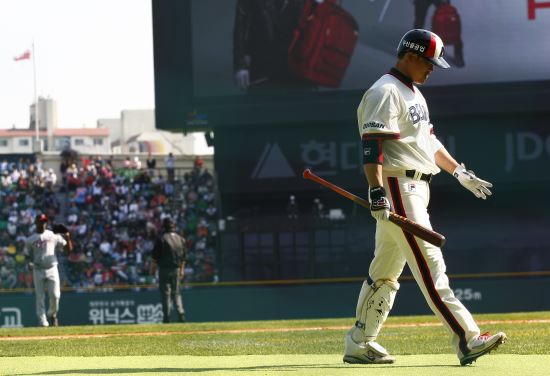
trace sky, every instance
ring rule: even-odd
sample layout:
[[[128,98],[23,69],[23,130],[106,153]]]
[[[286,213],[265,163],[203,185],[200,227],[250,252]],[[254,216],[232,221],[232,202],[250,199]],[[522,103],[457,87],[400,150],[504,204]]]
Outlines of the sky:
[[[32,60],[14,61],[14,57],[32,49],[33,40],[35,54],[37,94],[57,100],[59,128],[95,127],[98,118],[118,118],[122,109],[154,109],[154,78],[151,0],[0,0],[0,6],[0,117],[0,128],[26,128],[29,122],[29,107],[34,100],[33,69]]]

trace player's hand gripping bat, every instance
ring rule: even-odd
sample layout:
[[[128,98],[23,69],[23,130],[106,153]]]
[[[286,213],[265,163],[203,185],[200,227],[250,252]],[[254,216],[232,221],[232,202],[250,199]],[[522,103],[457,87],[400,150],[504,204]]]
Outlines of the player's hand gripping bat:
[[[393,223],[400,227],[405,231],[438,247],[442,247],[445,243],[446,240],[444,236],[417,223],[409,219],[394,213],[395,212],[390,212],[389,220]],[[370,210],[370,203],[366,200],[351,193],[321,178],[313,173],[309,168],[303,171],[303,177],[318,183],[353,201],[358,204]]]

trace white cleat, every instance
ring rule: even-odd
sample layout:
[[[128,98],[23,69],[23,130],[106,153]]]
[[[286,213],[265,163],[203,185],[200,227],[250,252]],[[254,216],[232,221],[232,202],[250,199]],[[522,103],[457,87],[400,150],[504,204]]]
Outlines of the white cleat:
[[[345,353],[343,358],[343,362],[353,364],[391,364],[395,362],[395,358],[388,353],[386,349],[374,341],[357,343],[352,339],[351,334],[347,333],[345,340]]]
[[[505,343],[507,338],[505,333],[501,332],[494,335],[492,335],[487,332],[480,335],[470,343],[468,347],[471,349],[470,353],[461,358],[460,361],[461,366],[465,366],[474,362],[480,357],[491,352],[492,351],[497,349],[499,345]]]

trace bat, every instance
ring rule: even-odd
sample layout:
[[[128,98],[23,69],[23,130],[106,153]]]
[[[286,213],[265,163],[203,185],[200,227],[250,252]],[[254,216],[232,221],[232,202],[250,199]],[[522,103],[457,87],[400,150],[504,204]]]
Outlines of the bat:
[[[400,227],[405,231],[438,247],[442,247],[445,243],[446,240],[444,236],[413,221],[405,217],[399,215],[393,212],[390,212],[389,220],[393,223]],[[314,181],[325,187],[330,189],[339,194],[370,210],[370,203],[366,200],[351,193],[326,180],[323,179],[316,175],[309,169],[305,169],[303,172],[303,178]]]

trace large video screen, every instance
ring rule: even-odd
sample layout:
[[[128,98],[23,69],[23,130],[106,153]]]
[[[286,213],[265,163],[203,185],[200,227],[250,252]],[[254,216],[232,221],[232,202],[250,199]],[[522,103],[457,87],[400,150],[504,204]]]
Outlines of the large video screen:
[[[433,73],[427,86],[542,80],[550,80],[550,9],[535,8],[546,1],[511,0],[454,0],[450,2],[442,0],[363,0],[324,1],[338,3],[344,12],[339,13],[330,8],[333,13],[324,15],[312,8],[323,6],[312,0],[314,7],[307,8],[309,0],[192,0],[191,6],[194,95],[199,97],[263,93],[271,87],[275,90],[357,90],[366,88],[395,63],[398,42],[404,33],[414,27],[438,31],[446,44],[445,56],[453,68],[445,71],[439,70]],[[308,47],[312,53],[318,48],[319,60],[334,58],[340,66],[342,77],[337,83],[319,84],[305,77],[307,68],[288,67],[292,54],[307,55]],[[299,24],[305,13],[314,15],[330,26],[319,26],[312,35],[306,35],[308,26]],[[337,35],[333,38],[334,47],[316,47],[315,42],[320,40],[329,45],[331,39],[321,36],[328,30]],[[350,44],[354,45],[349,56],[339,56],[338,47],[346,48]],[[358,34],[355,41],[347,29],[355,26]],[[529,19],[530,2],[532,10],[534,17]],[[310,44],[302,48],[296,44]],[[321,66],[324,62],[312,62]]]
[[[445,42],[445,57],[453,69],[435,69],[423,90],[429,101],[431,114],[495,113],[514,107],[518,111],[541,111],[530,107],[532,103],[539,103],[548,92],[550,83],[550,0],[265,0],[153,0],[153,6],[157,124],[158,128],[196,130],[224,125],[250,125],[313,121],[354,121],[356,108],[363,91],[395,64],[397,47],[402,36],[413,27],[435,30]]]

